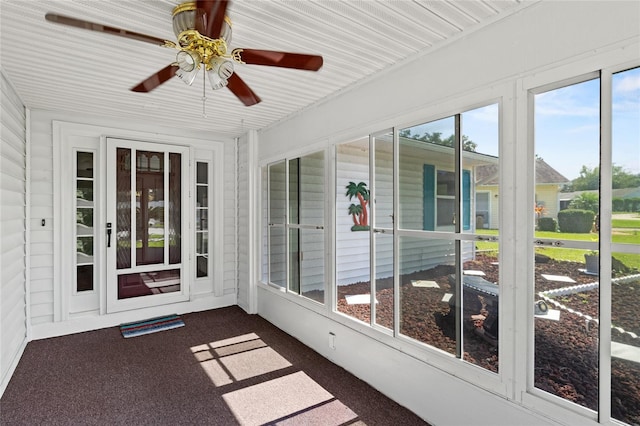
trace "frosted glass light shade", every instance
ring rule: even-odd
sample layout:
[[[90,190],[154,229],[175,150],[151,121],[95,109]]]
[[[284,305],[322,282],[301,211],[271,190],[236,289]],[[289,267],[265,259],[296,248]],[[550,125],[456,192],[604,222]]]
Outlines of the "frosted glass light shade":
[[[178,77],[188,85],[191,86],[194,81],[200,69],[200,67],[196,67],[191,71],[184,71],[183,69],[179,68],[178,68],[176,72],[176,76]]]
[[[222,58],[218,57],[214,58],[210,61],[211,69],[207,71],[210,83],[213,90],[217,90],[224,87],[228,85],[228,78],[234,73],[233,63]]]

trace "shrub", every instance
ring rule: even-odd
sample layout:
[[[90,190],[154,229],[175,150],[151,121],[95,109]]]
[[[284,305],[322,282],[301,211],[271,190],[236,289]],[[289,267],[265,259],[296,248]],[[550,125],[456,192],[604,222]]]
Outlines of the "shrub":
[[[569,205],[569,209],[584,210],[590,210],[596,212],[599,210],[599,196],[597,193],[585,192],[576,197],[572,199]]]
[[[589,233],[592,229],[595,213],[590,210],[567,209],[559,212],[558,215],[558,225],[561,232],[570,233]]]
[[[621,212],[624,211],[624,201],[622,198],[618,197],[614,198],[613,198],[612,202],[613,206],[613,211],[617,212]]]
[[[554,218],[548,217],[543,217],[538,219],[538,229],[539,231],[543,231],[556,232],[557,230],[557,226],[558,226],[557,222]]]

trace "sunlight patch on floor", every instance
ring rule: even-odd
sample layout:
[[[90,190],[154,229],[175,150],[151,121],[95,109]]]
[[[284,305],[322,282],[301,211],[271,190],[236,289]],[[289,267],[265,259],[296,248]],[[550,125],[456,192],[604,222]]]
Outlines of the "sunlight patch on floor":
[[[290,367],[292,364],[271,348],[266,345],[254,332],[245,335],[197,346],[191,348],[192,353],[212,382],[219,387],[285,368]]]
[[[223,397],[241,425],[262,425],[267,423],[281,425],[316,425],[337,426],[356,419],[357,415],[303,372],[299,371],[295,373],[225,394]]]

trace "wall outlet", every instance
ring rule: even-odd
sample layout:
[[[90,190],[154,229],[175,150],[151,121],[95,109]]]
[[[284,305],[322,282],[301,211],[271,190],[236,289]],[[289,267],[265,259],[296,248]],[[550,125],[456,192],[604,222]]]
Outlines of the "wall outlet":
[[[335,350],[336,349],[335,344],[335,337],[336,337],[334,333],[332,332],[330,332],[329,335],[329,348],[333,350]]]

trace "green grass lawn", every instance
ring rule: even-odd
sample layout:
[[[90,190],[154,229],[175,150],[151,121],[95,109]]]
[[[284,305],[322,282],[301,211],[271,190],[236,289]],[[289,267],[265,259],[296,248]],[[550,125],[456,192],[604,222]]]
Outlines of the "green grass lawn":
[[[536,247],[536,252],[543,254],[557,260],[584,263],[584,254],[590,250],[555,247]],[[626,219],[620,221],[624,224],[628,222],[637,222],[631,226],[614,226],[616,228],[613,238],[613,242],[620,243],[635,244],[640,245],[640,220],[630,220]],[[571,233],[547,232],[535,231],[535,238],[541,238],[557,240],[589,241],[598,242],[598,235],[594,233],[579,234]],[[628,267],[640,269],[640,255],[625,253],[614,253],[613,256],[624,263]],[[498,243],[478,241],[476,244],[477,250],[492,254],[496,254],[498,250]],[[477,234],[488,235],[498,235],[497,230],[489,229],[476,230]]]
[[[633,229],[640,230],[640,219],[613,219],[612,222],[612,227],[615,228],[629,228]]]

